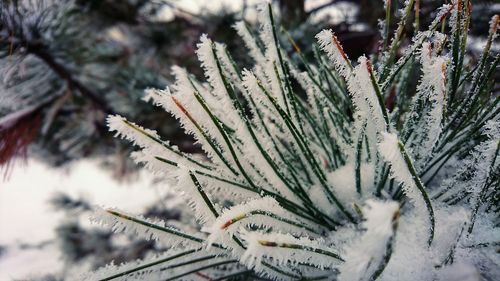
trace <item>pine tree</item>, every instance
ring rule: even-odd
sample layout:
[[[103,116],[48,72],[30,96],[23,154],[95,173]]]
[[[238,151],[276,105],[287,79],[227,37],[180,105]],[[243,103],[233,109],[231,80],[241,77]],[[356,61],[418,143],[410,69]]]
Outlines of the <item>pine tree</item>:
[[[26,154],[31,143],[30,156],[58,167],[75,159],[95,157],[119,156],[109,162],[122,174],[126,155],[130,152],[129,148],[114,140],[105,127],[105,119],[108,114],[120,114],[152,126],[165,125],[160,131],[188,151],[193,151],[190,139],[186,139],[173,118],[161,111],[151,112],[154,107],[141,101],[142,93],[147,87],[164,88],[170,79],[168,69],[172,63],[189,62],[193,50],[184,47],[194,42],[202,31],[209,32],[212,28],[224,32],[218,22],[233,15],[227,14],[217,17],[190,15],[179,9],[169,2],[145,0],[110,1],[50,0],[18,1],[7,0],[0,3],[0,93],[0,166],[7,164],[15,156]],[[169,5],[173,5],[174,17],[170,19],[160,18],[161,11]]]
[[[111,265],[86,276],[86,280],[345,280],[453,280],[468,272],[491,280],[498,276],[499,177],[500,119],[499,97],[492,90],[500,56],[489,52],[497,34],[500,18],[497,14],[491,20],[487,42],[479,61],[473,62],[467,57],[467,39],[470,22],[471,1],[457,0],[441,6],[427,30],[415,32],[412,43],[400,54],[404,26],[409,23],[415,1],[407,0],[402,10],[401,19],[393,37],[385,32],[381,52],[372,58],[362,56],[355,62],[349,59],[336,36],[329,29],[317,33],[314,62],[306,61],[299,48],[294,49],[302,62],[296,65],[283,50],[281,39],[270,5],[262,5],[259,16],[260,28],[257,38],[242,21],[234,25],[255,63],[251,70],[238,68],[223,44],[216,43],[203,35],[196,51],[207,81],[201,82],[180,67],[172,67],[176,83],[164,90],[147,90],[145,99],[169,111],[201,145],[206,157],[184,153],[160,138],[159,134],[116,115],[108,117],[109,129],[139,147],[131,157],[155,173],[165,176],[187,201],[197,218],[200,228],[170,226],[161,221],[152,221],[114,209],[97,209],[92,219],[110,227],[117,232],[125,232],[156,240],[170,248],[164,254],[121,265]],[[410,80],[415,70],[420,77],[416,87]]]

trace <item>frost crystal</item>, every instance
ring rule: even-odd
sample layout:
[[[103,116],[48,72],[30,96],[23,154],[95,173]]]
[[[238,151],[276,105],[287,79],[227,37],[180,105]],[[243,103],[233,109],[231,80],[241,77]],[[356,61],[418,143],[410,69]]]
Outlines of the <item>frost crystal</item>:
[[[309,63],[296,47],[301,61],[292,60],[283,48],[270,4],[259,8],[259,37],[253,35],[250,28],[241,22],[234,25],[255,64],[251,69],[238,69],[224,45],[202,36],[196,52],[208,83],[198,80],[180,67],[172,67],[176,82],[165,90],[147,90],[145,99],[163,108],[177,118],[187,133],[192,134],[202,147],[205,157],[185,153],[161,139],[158,134],[118,116],[108,117],[109,129],[139,147],[132,158],[166,179],[185,199],[197,219],[197,228],[178,228],[112,209],[96,211],[95,220],[114,229],[161,241],[167,248],[167,253],[124,265],[111,265],[85,277],[87,281],[107,277],[126,280],[223,280],[240,277],[245,280],[447,280],[475,274],[486,280],[495,280],[500,262],[498,255],[499,145],[499,106],[497,98],[489,92],[499,57],[492,58],[489,52],[497,33],[498,15],[491,22],[489,40],[478,66],[466,65],[465,51],[468,8],[458,8],[460,0],[440,9],[428,30],[416,33],[410,44],[398,59],[398,47],[402,42],[398,31],[376,63],[364,56],[351,62],[331,30],[324,30],[317,34],[316,60]],[[401,12],[400,28],[406,27],[414,1],[408,0]],[[442,34],[435,31],[451,13],[452,34]],[[409,81],[416,70],[421,75],[416,87]],[[465,268],[462,272],[454,271],[458,266]]]

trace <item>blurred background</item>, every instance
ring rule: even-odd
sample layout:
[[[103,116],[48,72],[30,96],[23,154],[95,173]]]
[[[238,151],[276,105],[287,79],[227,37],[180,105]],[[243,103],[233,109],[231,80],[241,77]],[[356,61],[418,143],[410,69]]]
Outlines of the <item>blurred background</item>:
[[[192,218],[182,210],[183,204],[169,189],[166,183],[136,166],[127,158],[133,147],[126,142],[114,138],[104,125],[107,114],[119,114],[145,127],[157,130],[161,136],[189,152],[200,152],[191,138],[183,133],[174,119],[166,113],[141,100],[145,88],[165,88],[171,83],[170,68],[174,65],[183,66],[196,76],[203,76],[195,55],[196,44],[201,34],[206,33],[215,41],[224,42],[237,62],[251,68],[246,52],[232,27],[235,21],[243,19],[256,31],[256,6],[263,1],[245,0],[1,0],[0,15],[0,280],[63,280],[79,271],[95,269],[113,260],[117,263],[139,258],[161,248],[153,243],[121,235],[112,235],[108,230],[89,223],[88,216],[93,205],[115,207],[152,218],[156,217],[174,223],[192,223]],[[306,56],[310,57],[315,34],[325,28],[334,29],[350,58],[377,53],[381,40],[379,19],[386,15],[382,0],[273,0],[273,6],[282,26],[290,33]],[[470,44],[471,60],[481,50],[491,16],[500,12],[500,5],[494,1],[473,1]],[[419,5],[420,31],[432,20],[435,9],[448,1],[420,0]],[[397,11],[404,1],[387,1],[392,6],[393,18],[398,19]],[[416,32],[413,26],[407,26],[404,35],[407,41]],[[282,44],[292,55],[292,48],[285,37]],[[392,20],[390,30],[395,28],[398,20]],[[494,51],[499,51],[499,46],[493,46]]]

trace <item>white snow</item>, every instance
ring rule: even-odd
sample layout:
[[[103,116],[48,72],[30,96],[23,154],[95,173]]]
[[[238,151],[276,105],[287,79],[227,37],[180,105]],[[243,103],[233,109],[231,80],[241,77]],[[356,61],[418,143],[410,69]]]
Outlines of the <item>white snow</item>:
[[[153,179],[145,173],[140,173],[137,179],[129,183],[125,182],[119,183],[111,177],[111,172],[98,166],[96,162],[88,160],[76,163],[63,170],[52,169],[36,160],[29,160],[27,165],[18,164],[14,166],[8,179],[0,181],[0,245],[6,247],[6,253],[0,256],[0,280],[23,279],[30,277],[39,277],[44,274],[55,273],[61,270],[64,263],[60,257],[61,253],[56,243],[49,244],[41,249],[21,250],[18,244],[36,244],[54,239],[55,235],[54,229],[64,218],[63,214],[54,211],[47,202],[55,192],[64,192],[73,197],[81,196],[91,199],[92,203],[105,206],[115,206],[137,214],[143,212],[145,206],[153,204],[158,197],[158,193],[151,187]]]

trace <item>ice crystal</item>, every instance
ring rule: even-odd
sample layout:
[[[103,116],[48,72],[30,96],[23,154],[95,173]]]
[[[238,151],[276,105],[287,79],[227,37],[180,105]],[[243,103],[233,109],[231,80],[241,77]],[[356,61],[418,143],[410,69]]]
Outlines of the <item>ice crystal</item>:
[[[197,233],[112,210],[98,211],[96,219],[118,231],[126,231],[162,241],[168,247],[167,254],[126,265],[108,267],[86,277],[97,279],[107,276],[129,280],[143,279],[222,280],[234,277],[253,279],[292,280],[442,280],[474,272],[491,279],[500,262],[497,253],[499,180],[499,105],[489,86],[499,56],[492,58],[487,47],[478,67],[471,67],[472,73],[465,73],[463,54],[451,55],[452,49],[466,46],[446,46],[446,37],[466,32],[467,24],[458,23],[449,36],[435,31],[440,22],[448,16],[466,18],[469,14],[455,2],[440,9],[428,30],[416,33],[410,45],[399,59],[390,49],[402,42],[397,32],[378,64],[363,56],[354,63],[347,56],[338,38],[328,29],[317,34],[318,46],[325,54],[318,53],[314,62],[301,61],[303,69],[283,51],[270,5],[263,5],[259,11],[261,49],[248,26],[240,22],[234,26],[255,62],[252,68],[239,70],[224,46],[203,35],[198,45],[197,54],[208,83],[203,83],[179,67],[172,67],[176,82],[165,90],[148,90],[146,98],[174,115],[188,133],[194,136],[205,152],[206,159],[185,153],[161,140],[159,135],[116,115],[108,118],[109,128],[139,147],[132,157],[154,172],[164,175],[187,201],[201,226]],[[422,73],[416,87],[407,82],[412,68],[418,68]],[[400,26],[404,26],[414,1],[405,1]],[[496,37],[498,20],[495,16],[490,27],[489,46]],[[459,266],[464,266],[463,272],[449,273]],[[465,44],[465,40],[454,40],[451,44]],[[390,107],[386,106],[390,98],[395,99]]]

